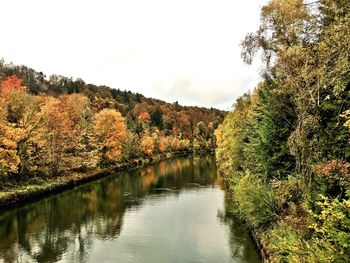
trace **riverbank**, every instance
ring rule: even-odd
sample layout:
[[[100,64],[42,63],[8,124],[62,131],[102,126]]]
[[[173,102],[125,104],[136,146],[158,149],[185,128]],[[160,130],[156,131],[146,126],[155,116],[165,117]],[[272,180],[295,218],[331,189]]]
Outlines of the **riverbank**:
[[[0,209],[6,209],[37,200],[41,198],[67,190],[79,185],[87,183],[109,175],[113,173],[117,173],[128,169],[137,168],[163,160],[181,156],[185,156],[205,154],[214,152],[214,150],[210,150],[206,151],[180,151],[157,155],[147,158],[142,158],[104,168],[95,168],[83,173],[72,172],[63,176],[59,176],[51,178],[45,177],[35,177],[30,180],[23,180],[13,184],[9,183],[8,189],[0,192]]]
[[[241,263],[245,262],[261,263],[261,259],[245,226],[228,207],[227,193],[217,173],[215,156],[211,154],[179,157],[167,159],[142,167],[111,175],[63,192],[1,213],[0,236],[0,262],[141,262],[145,263],[162,262],[174,263],[183,262],[213,262],[217,261]],[[161,252],[154,253],[154,248]],[[184,252],[173,255],[177,251]]]
[[[231,202],[230,204],[231,208],[234,212],[236,214],[240,216],[240,220],[244,223],[251,237],[254,241],[256,250],[258,251],[261,257],[263,263],[264,262],[270,262],[270,254],[267,248],[267,244],[265,244],[261,237],[262,233],[255,228],[247,219],[247,218],[243,216],[239,208],[239,206],[236,202],[238,201],[236,200],[235,200],[233,191],[230,184],[230,179],[228,175],[221,170],[219,170],[219,174],[223,181],[228,192],[231,197]]]

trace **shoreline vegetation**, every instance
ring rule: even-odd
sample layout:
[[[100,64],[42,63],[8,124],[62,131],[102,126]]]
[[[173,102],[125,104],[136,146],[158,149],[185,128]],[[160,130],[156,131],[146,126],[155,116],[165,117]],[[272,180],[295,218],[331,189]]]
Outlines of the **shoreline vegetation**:
[[[82,80],[56,75],[49,76],[22,65],[6,64],[0,60],[0,207],[7,207],[51,193],[61,191],[108,174],[184,153],[190,154],[215,150],[218,169],[224,179],[232,197],[231,209],[238,212],[249,228],[263,257],[265,262],[350,262],[350,0],[270,0],[261,10],[261,24],[257,31],[248,34],[242,42],[242,59],[250,65],[257,53],[263,58],[262,80],[254,90],[237,99],[231,112],[196,107],[182,106],[177,103],[168,103],[141,95],[86,83]]]
[[[249,65],[257,52],[262,56],[265,63],[262,76],[263,81],[251,93],[245,94],[236,100],[233,109],[216,131],[217,145],[216,153],[219,170],[226,181],[232,196],[232,209],[238,212],[250,229],[266,262],[350,262],[350,26],[350,0],[326,0],[314,1],[292,0],[271,0],[261,9],[261,26],[255,33],[249,33],[242,42],[242,57]]]
[[[169,103],[134,93],[86,83],[82,80],[56,75],[47,76],[23,65],[6,64],[0,59],[0,198],[2,204],[8,204],[40,194],[59,190],[91,179],[111,169],[120,170],[136,165],[136,161],[143,163],[162,157],[175,155],[179,153],[191,153],[211,151],[217,146],[214,131],[222,121],[226,112],[214,108],[210,109],[192,106],[181,106],[177,102]]]
[[[114,174],[131,169],[137,169],[160,161],[177,157],[188,156],[193,156],[207,154],[214,154],[214,150],[201,150],[199,151],[180,151],[164,154],[155,155],[151,158],[142,158],[130,161],[131,162],[122,163],[103,168],[97,167],[83,173],[71,173],[70,175],[58,176],[50,178],[46,177],[41,178],[37,177],[30,181],[11,182],[13,186],[6,191],[0,192],[0,209],[3,210],[9,209],[47,197],[73,188],[80,185]]]

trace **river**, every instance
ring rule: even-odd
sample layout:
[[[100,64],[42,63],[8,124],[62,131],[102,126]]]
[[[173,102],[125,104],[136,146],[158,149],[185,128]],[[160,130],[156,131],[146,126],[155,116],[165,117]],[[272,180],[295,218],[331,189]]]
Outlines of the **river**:
[[[0,262],[140,262],[144,263],[173,262],[262,262],[245,227],[228,208],[228,196],[223,187],[220,179],[217,175],[215,157],[210,155],[202,157],[186,157],[167,160],[141,168],[109,176],[104,178],[17,208],[0,213]]]

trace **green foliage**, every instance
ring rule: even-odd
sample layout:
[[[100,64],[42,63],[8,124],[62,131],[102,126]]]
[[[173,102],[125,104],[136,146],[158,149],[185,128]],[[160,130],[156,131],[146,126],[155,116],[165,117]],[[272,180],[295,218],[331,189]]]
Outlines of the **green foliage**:
[[[270,226],[277,219],[275,211],[276,207],[272,191],[253,176],[249,174],[247,174],[239,179],[233,184],[232,189],[233,193],[238,204],[239,209],[242,216],[255,228],[260,228],[264,229]]]
[[[156,108],[156,110],[152,112],[150,116],[151,116],[151,125],[158,127],[159,129],[163,129],[163,115],[162,111],[158,108]]]
[[[217,141],[219,146],[216,153],[218,158],[223,161],[218,164],[224,171],[235,172],[241,172],[243,169],[243,160],[245,159],[244,150],[244,145],[248,140],[247,126],[248,127],[247,117],[250,113],[251,96],[249,94],[245,94],[240,98],[239,98],[234,106],[235,110],[229,113],[226,117],[223,123],[219,127],[216,132]]]
[[[350,262],[350,199],[338,200],[337,198],[331,199],[321,195],[321,201],[316,203],[318,212],[311,212],[316,222],[310,226],[315,231],[313,241],[321,247],[328,251],[331,256],[329,261],[336,262]]]
[[[266,82],[261,84],[254,95],[252,107],[252,113],[249,120],[251,127],[249,131],[249,139],[245,146],[244,150],[246,154],[245,167],[261,175],[266,182],[275,178],[285,178],[294,170],[295,161],[288,148],[288,139],[295,124],[295,115],[294,106],[290,100],[289,94],[280,93],[273,83]]]
[[[270,231],[266,232],[262,236],[262,238],[266,244],[266,248],[268,251],[273,253],[273,257],[271,258],[271,262],[286,262],[284,263],[293,262],[318,262],[322,263],[337,262],[331,259],[334,259],[333,254],[323,246],[322,247],[318,246],[314,243],[306,240],[304,236],[294,228],[281,221],[280,223],[274,226]]]
[[[287,179],[281,180],[272,180],[271,184],[276,197],[276,203],[277,209],[280,214],[285,213],[289,208],[295,204],[299,205],[306,199],[307,187],[304,183],[303,177],[295,175],[290,175]]]
[[[126,141],[124,145],[122,153],[123,153],[123,159],[126,161],[134,160],[142,156],[141,149],[140,151],[139,144],[140,137],[129,130],[128,130],[126,134]]]
[[[232,188],[234,199],[238,203],[242,217],[258,230],[262,237],[264,247],[269,251],[271,262],[349,262],[349,242],[350,146],[350,26],[350,0],[324,0],[318,1],[288,0],[271,0],[261,9],[261,25],[255,33],[249,33],[242,43],[242,56],[246,63],[251,63],[256,52],[261,51],[266,64],[263,76],[263,80],[251,96],[244,95],[238,99],[234,109],[226,117],[223,123],[216,131],[218,148],[217,157],[222,174],[233,182]]]

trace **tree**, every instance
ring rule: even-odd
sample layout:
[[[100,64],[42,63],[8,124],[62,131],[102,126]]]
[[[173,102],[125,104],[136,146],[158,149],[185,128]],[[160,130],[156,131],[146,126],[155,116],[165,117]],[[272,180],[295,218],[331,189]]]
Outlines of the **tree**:
[[[158,127],[161,131],[163,128],[163,114],[159,107],[157,107],[156,110],[154,110],[151,114],[151,125],[154,126]]]
[[[279,91],[277,86],[272,82],[265,81],[259,85],[252,96],[252,111],[247,120],[247,130],[248,138],[244,147],[245,157],[245,168],[262,176],[264,181],[286,178],[294,171],[295,165],[294,157],[290,154],[290,150],[288,146],[288,139],[295,127],[296,117],[294,106],[289,95]]]
[[[81,94],[72,94],[70,95],[63,95],[59,97],[60,102],[61,100],[62,107],[67,113],[72,125],[71,129],[73,142],[74,148],[72,148],[70,160],[71,168],[87,167],[95,165],[96,161],[93,157],[91,153],[93,146],[93,138],[91,129],[91,125],[93,114],[90,108],[90,102],[87,97],[86,97]]]
[[[18,171],[18,167],[21,163],[21,142],[26,136],[26,131],[22,125],[19,125],[19,119],[24,119],[20,116],[25,116],[31,118],[26,114],[28,113],[24,108],[31,105],[26,101],[27,95],[22,86],[22,80],[14,75],[4,80],[1,84],[0,97],[0,169],[0,173],[5,174],[10,172],[14,173]]]
[[[147,112],[141,112],[138,117],[138,120],[142,122],[149,123],[149,122],[151,118],[150,114]]]
[[[20,159],[19,170],[19,174],[28,176],[28,174],[34,170],[35,164],[32,162],[35,157],[35,146],[36,142],[33,136],[36,131],[43,125],[43,120],[39,113],[39,106],[36,99],[24,90],[20,90],[18,91],[14,91],[8,96],[7,109],[8,119],[13,126],[24,131],[23,135],[17,143],[17,153]]]
[[[126,128],[124,123],[124,119],[119,112],[111,109],[105,109],[97,113],[94,117],[94,130],[97,143],[100,154],[100,159],[102,164],[110,162],[114,162],[120,160],[122,153],[122,146],[125,141],[126,137]]]
[[[349,251],[349,182],[350,156],[349,137],[350,79],[350,2],[346,0],[322,0],[318,1],[288,0],[270,0],[261,10],[261,27],[254,33],[249,33],[243,42],[242,58],[250,64],[256,51],[262,51],[266,66],[262,76],[264,80],[251,96],[244,96],[238,99],[233,110],[227,116],[216,132],[219,147],[217,151],[219,166],[228,177],[228,183],[243,218],[254,226],[263,239],[272,261],[295,262],[303,261],[312,262],[347,262]],[[259,212],[269,212],[266,217]]]
[[[21,140],[24,135],[24,131],[22,129],[16,128],[7,121],[6,104],[5,100],[0,97],[0,175],[6,175],[9,173],[16,173],[20,163],[20,159],[18,155],[17,148],[17,143]]]
[[[7,98],[11,92],[16,91],[22,90],[23,89],[22,84],[22,80],[17,77],[16,75],[13,75],[7,78],[3,81],[1,83],[0,89],[1,95],[3,98]]]
[[[141,156],[141,152],[139,146],[139,142],[140,140],[139,135],[129,130],[127,130],[126,133],[126,137],[124,145],[122,150],[123,158],[128,161],[133,160],[140,157]]]
[[[258,30],[254,33],[249,33],[242,42],[242,59],[250,65],[256,53],[260,48],[263,52],[263,57],[268,66],[275,55],[293,46],[298,46],[307,45],[315,40],[317,33],[317,26],[316,19],[311,13],[307,5],[305,5],[303,0],[271,0],[261,9],[261,24]]]
[[[39,115],[43,122],[40,128],[35,131],[33,135],[38,149],[36,159],[36,163],[48,173],[52,176],[56,175],[63,169],[67,169],[71,160],[69,153],[73,153],[77,142],[76,135],[74,128],[74,123],[70,117],[64,105],[59,99],[48,96],[39,96],[37,98],[40,109]]]
[[[244,94],[242,97],[238,98],[234,106],[234,111],[230,112],[226,117],[223,123],[219,127],[216,132],[217,139],[220,147],[217,149],[216,153],[219,159],[223,160],[219,165],[224,170],[239,172],[242,171],[245,164],[246,157],[245,156],[245,145],[248,141],[248,133],[247,126],[249,129],[248,122],[248,115],[251,114],[251,94]]]
[[[140,148],[141,150],[146,156],[151,157],[154,152],[155,148],[155,146],[154,139],[152,135],[148,133],[147,133],[143,135],[140,142]]]

